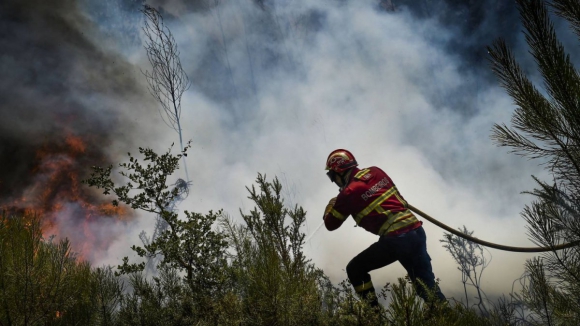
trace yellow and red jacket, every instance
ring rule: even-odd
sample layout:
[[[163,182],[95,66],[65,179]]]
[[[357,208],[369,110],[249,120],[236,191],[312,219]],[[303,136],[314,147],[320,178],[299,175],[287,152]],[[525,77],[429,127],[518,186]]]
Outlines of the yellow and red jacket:
[[[389,176],[378,167],[370,167],[361,170],[355,167],[351,173],[349,183],[339,194],[333,206],[327,209],[324,218],[326,228],[331,231],[339,228],[350,214],[357,224],[373,234],[394,236],[405,233],[421,226],[422,224],[407,207],[407,203],[400,194]]]

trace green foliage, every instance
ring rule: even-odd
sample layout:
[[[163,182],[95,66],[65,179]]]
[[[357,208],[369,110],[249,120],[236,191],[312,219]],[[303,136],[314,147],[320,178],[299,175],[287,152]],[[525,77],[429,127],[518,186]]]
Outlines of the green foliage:
[[[350,283],[346,281],[341,282],[338,288],[333,287],[328,296],[335,304],[334,309],[328,310],[321,325],[362,325],[377,326],[382,325],[421,326],[425,325],[442,326],[455,325],[459,326],[468,325],[506,325],[501,323],[491,323],[489,318],[478,315],[475,310],[467,308],[461,304],[454,305],[434,303],[430,305],[425,304],[416,294],[413,283],[407,278],[399,278],[396,285],[386,284],[377,297],[388,301],[388,305],[375,308],[371,307],[367,301],[359,299],[352,289]],[[435,296],[433,291],[429,289],[430,295]]]
[[[302,207],[295,206],[293,209],[285,208],[280,195],[282,190],[281,182],[276,178],[270,183],[266,181],[266,177],[259,173],[256,182],[260,189],[260,193],[257,193],[255,187],[247,188],[250,194],[249,199],[255,202],[256,206],[249,215],[241,214],[255,243],[262,252],[269,250],[274,250],[286,270],[296,273],[305,267],[307,263],[301,249],[303,248],[305,235],[299,230],[306,218],[306,213]],[[287,216],[290,220],[290,224],[286,225]]]
[[[403,279],[399,279],[397,284],[393,285],[392,297],[392,301],[387,312],[390,322],[396,325],[414,325],[423,322],[422,305],[420,301],[415,294],[415,290],[411,287],[406,285],[409,283]]]
[[[148,280],[140,273],[136,273],[130,276],[129,283],[133,290],[124,296],[121,305],[118,315],[119,325],[192,325],[194,320],[194,315],[192,297],[187,286],[184,286],[182,278],[178,274],[176,270],[166,266],[159,269],[159,275]]]
[[[257,205],[247,214],[241,213],[246,225],[237,225],[227,217],[222,218],[222,226],[229,238],[234,250],[230,257],[231,265],[228,272],[233,282],[233,290],[239,297],[247,325],[315,325],[320,323],[321,315],[318,285],[318,281],[322,273],[306,260],[302,251],[305,235],[299,230],[306,218],[306,212],[300,207],[286,208],[281,197],[282,186],[277,178],[269,183],[264,175],[259,174],[256,181],[260,190],[259,193],[254,186],[248,189],[251,200]]]
[[[211,211],[205,215],[184,211],[184,215],[181,219],[173,208],[173,203],[181,198],[180,187],[176,185],[170,185],[168,179],[178,167],[179,160],[186,155],[189,145],[179,154],[175,155],[171,154],[171,146],[166,153],[159,155],[150,149],[138,148],[144,163],[129,154],[129,163],[119,163],[121,175],[130,180],[124,185],[117,187],[111,177],[112,167],[104,168],[94,167],[90,178],[85,181],[88,185],[103,189],[104,194],[115,194],[116,198],[113,203],[117,205],[121,202],[135,209],[156,214],[168,224],[169,228],[163,231],[152,241],[141,246],[131,246],[137,255],[144,258],[162,257],[158,267],[162,273],[151,282],[145,279],[143,275],[145,263],[130,263],[128,257],[123,257],[123,264],[119,266],[119,274],[131,274],[130,282],[133,288],[132,294],[124,299],[121,320],[128,325],[134,322],[157,324],[173,320],[187,324],[194,320],[215,319],[218,315],[214,308],[224,294],[228,283],[225,278],[227,266],[225,252],[228,245],[223,234],[214,230],[213,226],[221,211],[215,213]]]
[[[159,274],[152,278],[145,278],[142,264],[130,264],[126,256],[119,268],[122,274],[129,274],[130,291],[119,296],[111,295],[108,307],[118,307],[118,312],[108,319],[119,325],[308,325],[382,325],[386,322],[396,325],[423,325],[427,320],[429,325],[477,325],[482,319],[472,311],[459,305],[455,308],[424,305],[416,296],[411,284],[402,280],[391,289],[387,285],[381,294],[384,299],[392,298],[387,308],[373,309],[366,300],[360,300],[346,281],[336,288],[304,255],[303,248],[305,236],[300,230],[306,218],[306,212],[300,206],[286,207],[282,198],[282,185],[276,177],[270,182],[260,173],[255,184],[248,188],[249,198],[256,206],[247,213],[240,212],[245,224],[238,224],[221,212],[204,215],[186,212],[183,220],[171,209],[173,201],[179,197],[179,190],[168,185],[168,178],[177,169],[179,160],[187,148],[181,154],[171,155],[171,147],[167,153],[158,155],[149,149],[140,149],[146,164],[129,155],[129,163],[120,164],[121,175],[130,180],[125,186],[115,186],[110,176],[112,168],[103,169],[97,168],[87,183],[103,189],[106,194],[116,194],[117,200],[137,209],[157,214],[166,220],[170,227],[151,243],[141,247],[132,247],[140,257],[150,257],[161,254],[163,258],[159,265]],[[212,225],[219,218],[221,228],[214,230]]]
[[[527,262],[522,292],[501,298],[497,303],[484,303],[485,293],[480,289],[481,275],[487,264],[481,247],[447,234],[443,241],[462,271],[464,288],[472,285],[478,292],[477,312],[470,303],[426,303],[419,299],[408,278],[384,287],[379,296],[387,305],[375,308],[357,297],[346,280],[336,286],[304,256],[303,249],[305,236],[300,230],[306,219],[306,212],[300,206],[286,207],[281,195],[282,187],[277,178],[269,181],[259,173],[255,184],[247,189],[255,207],[247,213],[241,212],[244,224],[237,224],[220,211],[202,214],[185,211],[181,217],[173,208],[182,198],[183,187],[168,182],[189,148],[189,144],[176,155],[169,150],[160,156],[151,149],[138,148],[144,164],[129,153],[129,163],[119,164],[120,173],[126,180],[125,185],[116,185],[111,176],[113,167],[93,167],[93,173],[86,183],[116,196],[113,202],[158,215],[170,227],[149,242],[131,248],[143,259],[161,256],[156,275],[148,277],[144,272],[145,262],[131,262],[125,256],[117,274],[109,267],[92,269],[88,263],[77,261],[66,240],[43,239],[39,219],[35,217],[2,217],[0,221],[0,325],[370,325],[577,325],[580,318],[580,252],[577,247],[551,252]],[[489,48],[493,69],[517,106],[511,127],[495,125],[493,139],[500,145],[509,147],[519,155],[541,159],[554,176],[550,183],[535,178],[540,187],[530,192],[536,199],[522,214],[528,223],[530,235],[539,245],[548,246],[580,240],[580,77],[556,35],[546,6],[542,0],[517,0],[524,25],[526,39],[543,78],[545,89],[538,89],[525,75],[505,43],[500,40]],[[580,36],[580,4],[575,0],[554,0],[548,4],[557,15],[569,21],[574,32]],[[153,29],[148,29],[150,41],[166,30],[156,10],[146,7],[145,11]],[[164,106],[173,127],[179,133],[179,100]],[[187,76],[181,76],[178,62],[176,73],[169,79],[181,81],[182,89],[187,89]],[[153,93],[161,80],[152,73],[147,76]],[[178,58],[176,48],[169,44],[169,57]],[[175,93],[176,89],[165,89],[164,94]],[[158,62],[161,57],[153,57],[152,62]]]
[[[185,272],[185,279],[192,292],[200,295],[209,294],[221,283],[221,270],[225,263],[225,250],[227,246],[223,235],[212,230],[212,226],[222,211],[215,213],[211,211],[205,215],[184,211],[185,219],[180,219],[177,213],[171,209],[172,203],[180,197],[180,189],[177,185],[170,189],[168,179],[178,167],[179,160],[186,155],[189,145],[178,155],[171,155],[171,146],[168,151],[160,156],[151,149],[139,148],[139,152],[143,155],[144,165],[129,153],[129,163],[123,163],[119,164],[121,175],[130,180],[124,186],[116,186],[111,177],[112,166],[107,168],[93,167],[94,171],[89,179],[85,181],[88,185],[103,189],[104,194],[114,194],[118,198],[113,201],[114,205],[124,203],[135,209],[157,214],[169,225],[169,229],[164,231],[150,243],[143,246],[133,246],[132,249],[141,257],[154,257],[158,255],[162,256],[160,267],[168,266],[177,270]],[[129,263],[129,258],[125,257],[119,269],[122,274],[134,273],[143,271],[145,263]]]
[[[515,153],[532,158],[541,158],[552,174],[553,180],[548,183],[535,178],[540,187],[529,193],[538,198],[521,213],[529,225],[529,233],[536,243],[549,246],[580,240],[580,132],[580,112],[577,107],[580,102],[580,76],[557,36],[546,5],[544,1],[536,0],[529,1],[517,0],[527,42],[543,78],[545,90],[540,90],[528,79],[505,43],[501,39],[489,49],[494,71],[517,106],[512,121],[513,128],[496,124],[493,138],[499,145],[511,147]],[[526,266],[528,282],[521,294],[527,306],[533,313],[529,318],[534,324],[551,325],[571,325],[580,320],[580,251],[577,247],[547,253],[541,258],[532,259]],[[572,0],[555,0],[548,3],[557,15],[569,21],[574,31],[579,35],[580,3]]]
[[[115,186],[110,176],[112,168],[97,169],[87,183],[104,189],[106,193],[117,194],[117,201],[166,218],[171,227],[148,245],[133,248],[142,258],[163,254],[156,275],[146,276],[140,264],[132,263],[125,256],[118,275],[109,267],[91,269],[87,263],[78,263],[70,252],[67,241],[56,243],[43,241],[38,220],[4,219],[0,226],[0,324],[107,325],[395,325],[518,325],[507,321],[516,320],[510,305],[505,305],[483,317],[463,305],[427,305],[417,297],[410,281],[401,279],[397,284],[385,286],[379,297],[389,302],[385,307],[372,308],[367,301],[358,298],[346,280],[336,286],[304,256],[303,249],[305,235],[299,230],[306,218],[306,212],[300,206],[286,207],[282,198],[282,187],[277,178],[269,181],[259,173],[255,185],[248,188],[249,198],[256,205],[247,213],[241,212],[244,223],[236,223],[221,212],[204,215],[186,212],[181,219],[170,207],[180,193],[167,183],[184,153],[157,155],[152,150],[141,149],[146,165],[131,156],[128,164],[120,164],[122,176],[131,179],[125,186]],[[551,315],[564,316],[569,310],[552,310]],[[216,219],[220,221],[219,228],[214,228]]]
[[[93,277],[89,264],[85,262],[78,262],[70,250],[70,246],[67,240],[56,242],[42,239],[41,224],[38,218],[33,216],[19,217],[12,217],[2,216],[0,223],[0,325],[55,325],[80,324],[88,325],[92,322],[94,309],[92,281]]]
[[[335,308],[327,310],[327,319],[325,324],[332,325],[382,325],[386,319],[385,312],[383,308],[376,309],[370,306],[370,302],[366,300],[361,300],[355,293],[350,283],[346,279],[340,283],[338,287],[331,290],[327,295],[326,302],[330,301],[334,303],[334,306],[329,305],[328,308]],[[383,294],[387,292],[388,284]]]
[[[185,155],[190,146],[189,144],[180,154],[176,155],[171,154],[172,145],[166,153],[159,155],[149,148],[139,148],[139,152],[144,156],[143,161],[148,163],[144,166],[128,152],[129,163],[122,163],[118,166],[126,171],[118,172],[129,180],[126,185],[116,187],[111,177],[112,165],[106,168],[92,166],[93,172],[90,178],[82,182],[90,186],[103,189],[103,194],[108,195],[112,193],[116,195],[117,199],[113,200],[113,205],[118,205],[119,201],[127,204],[133,209],[137,209],[158,214],[163,213],[166,219],[172,212],[163,210],[168,206],[179,196],[179,189],[175,187],[169,191],[168,179],[178,167],[179,159]],[[138,194],[133,195],[128,194],[134,190],[138,190]]]
[[[116,277],[111,267],[95,268],[92,274],[92,290],[91,288],[93,307],[91,313],[94,314],[94,324],[99,325],[114,325],[118,323],[117,312],[120,307],[123,294],[125,290],[125,285],[120,279]]]

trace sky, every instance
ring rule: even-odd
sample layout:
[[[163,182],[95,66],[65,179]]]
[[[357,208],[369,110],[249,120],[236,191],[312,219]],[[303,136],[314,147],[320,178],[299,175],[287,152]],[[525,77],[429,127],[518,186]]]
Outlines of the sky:
[[[146,2],[160,10],[179,47],[181,62],[192,83],[182,100],[183,138],[193,142],[186,163],[192,183],[189,197],[178,208],[198,212],[221,209],[241,224],[240,209],[246,213],[253,207],[245,187],[253,184],[259,172],[281,180],[286,204],[302,206],[308,213],[303,230],[309,240],[304,249],[309,258],[336,284],[347,278],[345,268],[350,259],[376,241],[377,237],[357,227],[351,218],[337,231],[318,230],[325,205],[339,190],[325,177],[324,164],[329,153],[338,147],[351,150],[361,167],[378,166],[390,175],[407,202],[455,229],[464,225],[478,238],[506,245],[531,246],[520,211],[534,199],[520,192],[535,188],[531,175],[551,180],[540,164],[509,153],[509,149],[497,147],[490,138],[494,124],[509,124],[514,106],[489,69],[486,49],[498,36],[505,39],[533,81],[541,82],[525,45],[514,4],[507,1],[392,1],[396,11],[385,11],[377,0],[240,0],[202,1],[152,0]],[[138,147],[150,147],[161,153],[180,138],[160,119],[158,102],[150,95],[142,72],[151,69],[143,48],[142,17],[139,0],[61,0],[49,5],[39,0],[10,0],[0,3],[0,159],[0,198],[4,203],[29,193],[38,176],[30,171],[39,166],[37,152],[45,146],[67,147],[67,135],[77,135],[89,142],[85,154],[73,157],[79,169],[125,161],[127,152],[136,153]],[[140,231],[153,232],[154,218],[141,213],[119,225],[108,219],[95,219],[89,226],[95,236],[109,239],[89,257],[94,265],[117,265],[123,256],[132,256],[129,246],[139,243]],[[492,249],[485,253],[491,261],[483,273],[482,287],[490,297],[511,291],[512,283],[522,275],[528,254],[500,252]],[[424,220],[433,270],[445,295],[461,299],[463,290],[456,264],[442,246],[443,230]],[[404,269],[397,263],[370,273],[377,288],[406,274]],[[69,204],[57,218],[63,235],[74,237],[76,225]],[[564,23],[555,21],[566,46],[574,40]]]

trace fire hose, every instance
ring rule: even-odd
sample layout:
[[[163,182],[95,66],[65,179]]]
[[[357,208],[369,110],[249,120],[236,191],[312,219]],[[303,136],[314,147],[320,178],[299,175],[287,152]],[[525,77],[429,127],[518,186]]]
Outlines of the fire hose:
[[[520,252],[533,253],[553,251],[565,249],[580,245],[580,241],[575,241],[563,244],[543,247],[519,247],[507,246],[493,243],[476,238],[454,229],[448,226],[411,205],[407,204],[408,208],[417,214],[443,229],[467,240],[484,246],[500,250],[514,252]],[[324,220],[305,241],[306,244],[316,233],[324,223]]]
[[[560,250],[568,248],[579,245],[580,241],[575,241],[568,243],[553,246],[541,247],[517,247],[501,245],[485,241],[471,236],[456,230],[444,224],[409,204],[408,203],[408,208],[419,215],[436,225],[445,230],[465,239],[479,244],[488,247],[494,248],[499,250],[515,252],[523,252],[532,253],[553,251]]]

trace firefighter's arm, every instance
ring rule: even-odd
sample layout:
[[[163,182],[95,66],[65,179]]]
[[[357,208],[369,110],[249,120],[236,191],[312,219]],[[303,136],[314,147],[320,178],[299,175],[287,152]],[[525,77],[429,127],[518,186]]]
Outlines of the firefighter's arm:
[[[339,212],[334,207],[338,198],[335,197],[331,199],[326,207],[323,219],[326,227],[329,231],[333,231],[341,226],[345,219],[345,217]]]

